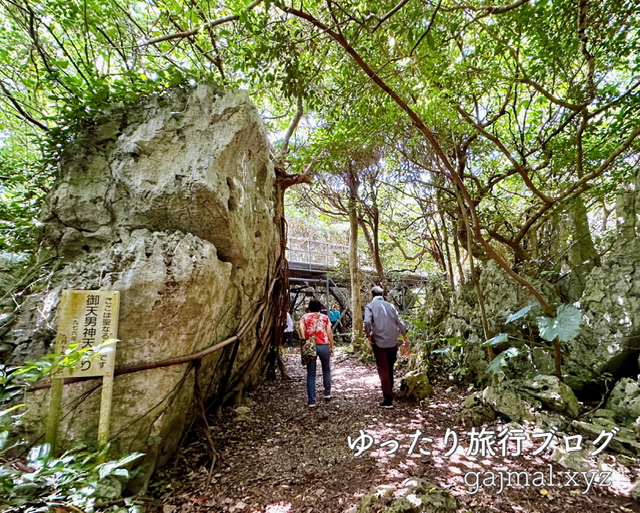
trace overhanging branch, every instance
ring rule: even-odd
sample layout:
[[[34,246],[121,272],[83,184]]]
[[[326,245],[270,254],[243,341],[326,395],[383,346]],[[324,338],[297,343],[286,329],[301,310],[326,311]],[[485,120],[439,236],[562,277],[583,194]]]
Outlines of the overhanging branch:
[[[197,35],[202,29],[215,27],[215,26],[235,21],[239,19],[241,15],[230,15],[206,23],[196,28],[172,34],[165,35],[154,38],[141,43],[139,46],[146,46],[159,43],[165,41],[176,39],[181,39],[191,37]],[[255,0],[245,9],[248,11],[253,9],[259,5],[264,0]]]

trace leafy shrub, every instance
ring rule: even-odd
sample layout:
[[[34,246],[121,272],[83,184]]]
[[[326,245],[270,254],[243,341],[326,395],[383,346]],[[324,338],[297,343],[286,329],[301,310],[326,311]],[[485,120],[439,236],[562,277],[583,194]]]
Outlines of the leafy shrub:
[[[103,448],[101,452],[91,451],[84,448],[73,449],[56,458],[52,455],[48,444],[34,446],[30,448],[28,443],[16,436],[15,429],[17,421],[26,413],[27,404],[16,403],[28,387],[43,377],[53,373],[60,368],[60,360],[54,355],[49,355],[39,362],[27,362],[21,367],[11,369],[0,365],[0,506],[3,511],[18,511],[29,513],[50,511],[54,508],[60,508],[65,511],[83,511],[89,513],[98,509],[115,513],[135,513],[142,510],[130,499],[122,498],[122,486],[130,477],[130,471],[125,467],[140,457],[141,453],[133,453],[115,461],[104,462],[108,447]],[[81,355],[75,352],[72,358],[62,358],[62,366],[69,365]]]
[[[577,337],[582,327],[583,322],[582,315],[579,309],[572,305],[563,304],[558,306],[555,317],[540,315],[535,317],[535,322],[540,338],[547,342],[569,343]],[[512,346],[498,354],[488,365],[487,372],[494,375],[502,374],[507,369],[508,359],[515,357],[520,353],[520,348]],[[528,306],[511,315],[506,320],[506,324],[515,323],[522,324],[535,307]],[[485,347],[503,344],[512,339],[530,342],[502,332],[483,343]],[[548,345],[542,344],[543,349],[552,350]],[[530,349],[529,345],[524,345],[523,349]]]

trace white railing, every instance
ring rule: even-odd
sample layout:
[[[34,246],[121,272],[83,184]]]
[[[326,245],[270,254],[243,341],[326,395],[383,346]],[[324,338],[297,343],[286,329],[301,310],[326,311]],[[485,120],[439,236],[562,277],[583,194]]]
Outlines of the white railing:
[[[316,265],[327,267],[335,267],[340,256],[348,252],[348,246],[340,244],[294,237],[289,237],[287,241],[287,248],[286,257],[289,262],[293,262],[305,264],[309,266]]]

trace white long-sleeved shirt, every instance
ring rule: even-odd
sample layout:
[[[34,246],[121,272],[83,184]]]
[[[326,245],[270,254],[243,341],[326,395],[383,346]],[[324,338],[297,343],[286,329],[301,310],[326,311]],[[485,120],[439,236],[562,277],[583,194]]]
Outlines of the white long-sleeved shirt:
[[[376,296],[365,308],[364,322],[366,335],[371,337],[373,342],[379,347],[384,348],[390,348],[397,345],[399,336],[406,334],[408,330],[400,318],[396,310],[392,304],[386,301],[380,296]]]

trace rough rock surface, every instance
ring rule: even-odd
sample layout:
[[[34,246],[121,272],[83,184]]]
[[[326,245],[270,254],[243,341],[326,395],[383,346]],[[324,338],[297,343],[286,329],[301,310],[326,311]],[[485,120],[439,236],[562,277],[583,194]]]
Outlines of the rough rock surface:
[[[572,390],[555,376],[544,376],[540,375],[531,380],[526,380],[519,382],[516,386],[541,402],[547,408],[553,411],[563,412],[573,418],[577,417],[580,411],[580,407],[577,399]]]
[[[574,420],[571,425],[573,430],[594,441],[604,431],[609,433],[611,432],[615,433],[607,448],[612,451],[632,457],[640,457],[640,444],[634,431],[627,428],[618,426],[616,423],[606,418],[599,417],[597,418],[592,418],[592,422],[586,422]]]
[[[581,272],[580,283],[581,297],[572,293],[567,296],[567,283],[555,276],[555,281],[546,281],[539,269],[520,269],[521,273],[534,284],[550,304],[557,305],[578,299],[574,304],[581,309],[585,322],[577,338],[566,345],[568,354],[563,363],[564,380],[575,392],[588,394],[594,385],[599,390],[603,386],[598,374],[609,373],[616,378],[634,376],[640,372],[639,352],[640,346],[640,264],[637,256],[640,251],[640,178],[629,189],[619,194],[616,203],[617,225],[613,244],[602,257],[589,264],[590,272]],[[476,382],[482,380],[487,383],[485,354],[478,347],[484,338],[474,286],[469,282],[453,295],[444,299],[448,308],[426,304],[425,317],[431,329],[444,338],[459,337],[469,343],[463,349],[461,365],[468,369],[467,377]],[[492,262],[486,262],[481,269],[480,278],[491,332],[495,334],[503,331],[521,338],[537,338],[534,315],[515,324],[505,324],[507,316],[530,304],[537,304],[532,296]],[[549,353],[539,350],[521,351],[519,356],[511,359],[506,374],[512,377],[538,373],[545,374],[553,372],[553,360]],[[498,352],[518,343],[512,341],[496,348]],[[553,269],[542,269],[551,273],[547,277],[553,276]],[[432,297],[439,297],[430,291]]]
[[[353,513],[369,513],[373,511],[379,511],[383,513],[454,513],[458,511],[458,502],[449,492],[426,481],[421,480],[409,480],[404,487],[398,490],[391,486],[382,486],[362,498],[357,507],[353,509]]]
[[[466,377],[472,382],[489,384],[490,378],[486,371],[488,363],[486,348],[480,346],[485,341],[475,289],[471,283],[467,283],[451,298],[447,317],[439,314],[440,326],[433,326],[445,338],[459,338],[469,342],[463,346],[462,366],[467,369]],[[518,284],[493,262],[488,262],[483,266],[480,276],[480,281],[484,296],[490,331],[494,334],[504,332],[522,339],[518,324],[505,324],[506,319],[512,314],[529,305],[535,304],[535,300],[528,291]],[[553,357],[547,353],[535,350],[529,357],[529,351],[521,351],[521,355],[511,360],[507,373],[513,378],[550,372],[553,368]],[[559,303],[559,297],[552,285],[540,279],[526,277],[553,303]],[[509,341],[495,348],[499,352],[513,345],[521,348],[522,342]],[[426,317],[431,326],[431,317]]]
[[[63,151],[59,180],[48,198],[45,223],[46,244],[56,253],[61,265],[47,290],[24,303],[18,319],[3,341],[13,346],[13,363],[51,351],[60,291],[67,288],[117,290],[122,294],[116,368],[158,361],[199,352],[232,335],[241,323],[251,317],[268,290],[279,256],[279,232],[275,220],[278,192],[264,127],[256,110],[243,92],[222,93],[211,86],[201,85],[193,89],[177,89],[150,98],[136,106],[122,106],[102,116]],[[187,363],[117,377],[115,381],[111,432],[113,445],[119,452],[138,451],[145,452],[151,467],[166,460],[175,448],[193,416],[194,373]],[[203,359],[198,382],[206,397],[217,396],[224,374],[232,384],[250,366],[254,380],[261,369],[252,359],[259,344],[255,328],[240,341],[232,368],[228,370],[233,344]],[[92,439],[96,431],[99,393],[91,393],[97,385],[94,381],[65,386],[63,435],[66,440]],[[81,407],[73,408],[82,397]]]
[[[508,316],[528,305],[535,302],[528,291],[518,284],[493,262],[488,262],[482,269],[480,276],[480,281],[488,314],[489,328],[493,333],[498,333],[504,330],[504,323]],[[458,295],[454,296],[449,311],[449,315],[443,323],[444,335],[451,337],[457,336],[469,339],[483,340],[484,338],[475,290],[471,284],[467,284]],[[539,279],[529,278],[550,302],[557,302],[559,298],[552,285]]]
[[[461,410],[456,419],[456,424],[459,424],[467,428],[475,427],[479,427],[494,421],[496,418],[496,411],[482,400],[482,394],[478,392],[469,395],[464,399]]]
[[[576,390],[580,390],[593,379],[593,375],[584,369],[583,364],[598,372],[608,372],[616,376],[638,374],[638,350],[640,343],[640,282],[637,278],[640,272],[640,266],[637,257],[640,246],[640,238],[627,239],[622,235],[626,232],[621,229],[618,241],[603,261],[601,266],[594,268],[588,277],[585,291],[579,303],[585,319],[585,326],[576,340],[571,343],[571,359],[577,361],[580,365],[568,361],[565,366],[565,370],[570,376],[566,382]]]
[[[571,389],[553,376],[538,376],[528,380],[509,380],[488,387],[466,398],[463,404],[463,408],[458,418],[466,425],[479,425],[484,419],[491,420],[491,415],[486,411],[487,406],[512,420],[533,422],[537,424],[560,427],[567,423],[561,415],[541,411],[546,409],[576,418],[579,412],[579,404]]]
[[[404,376],[403,381],[402,388],[406,390],[408,397],[414,400],[422,400],[432,396],[434,392],[433,387],[430,383],[426,372],[414,370],[409,372]]]
[[[590,470],[589,459],[589,451],[585,449],[574,452],[568,452],[562,444],[559,444],[554,447],[550,458],[551,460],[568,469],[580,472],[586,472]]]
[[[606,407],[608,410],[612,410],[615,420],[620,422],[625,425],[633,424],[637,424],[640,417],[640,381],[627,378],[623,378],[616,384],[609,397]]]

